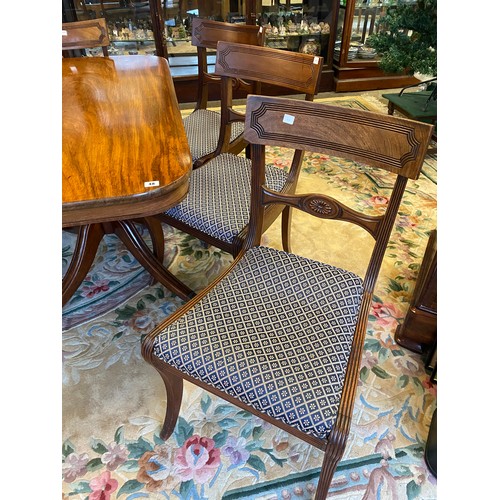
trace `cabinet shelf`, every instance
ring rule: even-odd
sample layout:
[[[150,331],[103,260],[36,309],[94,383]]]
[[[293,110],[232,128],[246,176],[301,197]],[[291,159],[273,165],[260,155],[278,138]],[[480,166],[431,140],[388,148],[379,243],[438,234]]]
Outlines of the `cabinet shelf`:
[[[123,43],[139,43],[150,42],[154,43],[155,41],[154,37],[150,38],[114,38],[110,37],[110,41],[114,44]]]

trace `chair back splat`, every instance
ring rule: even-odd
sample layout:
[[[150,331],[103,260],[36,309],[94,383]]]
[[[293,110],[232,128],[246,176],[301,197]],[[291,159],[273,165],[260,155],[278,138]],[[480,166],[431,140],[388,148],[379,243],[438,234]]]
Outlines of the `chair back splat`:
[[[225,41],[262,46],[265,40],[265,35],[262,27],[222,22],[199,18],[194,18],[192,24],[192,45],[197,47],[198,74],[197,85],[197,99],[194,111],[183,120],[193,160],[193,167],[197,168],[214,156],[221,131],[221,115],[216,111],[207,109],[209,98],[209,89],[215,86],[220,86],[220,78],[209,71],[208,49],[216,50],[218,41]],[[245,146],[242,139],[243,125],[236,124],[229,132],[228,142],[232,143],[231,151],[237,153],[243,150]],[[258,85],[237,81],[238,87],[246,93],[261,93]]]
[[[66,23],[62,23],[62,42],[63,58],[69,55],[68,51],[72,50],[101,47],[104,56],[108,57],[108,48],[110,41],[106,21],[103,17],[95,19],[80,21]]]
[[[167,411],[160,437],[165,440],[172,434],[178,418],[184,379],[252,413],[325,452],[315,499],[322,500],[326,498],[336,467],[344,452],[349,432],[373,291],[408,179],[418,179],[432,131],[430,124],[365,111],[290,99],[252,95],[248,97],[244,136],[251,143],[252,155],[250,220],[248,235],[241,251],[226,272],[147,335],[142,344],[142,355],[160,374],[166,387]],[[304,150],[354,161],[341,162],[344,168],[359,169],[359,162],[375,170],[386,170],[384,195],[388,200],[384,213],[370,213],[360,199],[372,197],[372,192],[360,190],[342,193],[342,202],[324,194],[284,194],[266,185],[266,146],[280,146],[294,149],[299,157]],[[354,224],[368,233],[374,240],[363,278],[346,269],[295,254],[259,245],[267,205],[283,204],[324,220],[327,227],[317,238],[334,238],[338,224]],[[347,257],[359,249],[359,230],[355,230],[343,245]]]
[[[236,155],[248,142],[242,133],[236,144],[230,140],[231,128],[238,124],[244,127],[245,113],[233,108],[233,95],[237,82],[260,83],[303,94],[307,101],[312,101],[318,89],[323,61],[322,57],[239,43],[218,41],[215,73],[221,80],[221,131],[218,144],[213,157],[193,172],[189,194],[181,203],[159,216],[164,222],[236,256],[240,251],[246,236],[249,221],[251,160]],[[266,170],[266,177],[275,190],[284,193],[293,193],[297,184],[303,157],[297,154],[288,172],[269,164]],[[265,231],[281,213],[283,248],[290,252],[290,238],[291,210],[275,204],[266,209],[262,231]]]

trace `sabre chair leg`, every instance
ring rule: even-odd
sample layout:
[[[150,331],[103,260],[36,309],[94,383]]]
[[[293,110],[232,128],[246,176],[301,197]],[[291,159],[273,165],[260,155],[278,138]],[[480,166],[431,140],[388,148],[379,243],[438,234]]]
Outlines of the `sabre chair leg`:
[[[281,217],[282,217],[281,222],[281,228],[282,242],[283,250],[291,254],[291,225],[292,211],[290,206],[286,206],[282,212]]]
[[[178,377],[169,373],[165,374],[159,372],[164,382],[167,396],[167,404],[165,417],[162,429],[160,433],[160,437],[162,440],[166,440],[170,437],[174,430],[178,419],[182,400],[183,390],[183,381],[182,377]]]

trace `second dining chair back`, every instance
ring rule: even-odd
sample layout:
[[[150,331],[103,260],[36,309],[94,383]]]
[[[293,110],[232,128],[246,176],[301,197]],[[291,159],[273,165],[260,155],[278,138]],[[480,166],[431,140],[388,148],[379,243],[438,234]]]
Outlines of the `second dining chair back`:
[[[209,56],[211,48],[215,52],[218,41],[226,41],[243,44],[263,46],[265,38],[262,27],[222,22],[199,18],[194,18],[192,24],[192,44],[197,50],[198,77],[197,84],[197,98],[195,108],[192,113],[183,120],[195,169],[214,156],[218,144],[221,130],[221,115],[218,111],[207,109],[211,89],[219,89],[221,78],[210,71]],[[231,152],[240,152],[244,147],[242,134],[244,125],[238,123],[229,129],[227,143],[231,143]],[[258,84],[248,84],[241,80],[236,83],[246,93],[259,93]]]
[[[251,163],[249,158],[227,152],[227,134],[221,134],[216,156],[192,172],[190,191],[183,201],[160,216],[164,222],[236,256],[239,252],[246,236],[249,219]],[[301,93],[311,102],[317,92],[323,63],[323,57],[299,53],[287,52],[277,49],[218,41],[215,73],[222,78],[221,112],[226,128],[237,122],[244,126],[245,113],[233,108],[233,92],[235,79],[257,82],[287,90],[292,94]],[[303,156],[297,154],[288,172],[273,165],[266,166],[266,178],[274,190],[284,193],[293,193],[297,183]],[[282,212],[282,234],[284,249],[289,251],[290,245],[289,238],[291,210],[288,206],[283,212],[283,206],[275,205],[266,208],[263,231],[267,229]]]

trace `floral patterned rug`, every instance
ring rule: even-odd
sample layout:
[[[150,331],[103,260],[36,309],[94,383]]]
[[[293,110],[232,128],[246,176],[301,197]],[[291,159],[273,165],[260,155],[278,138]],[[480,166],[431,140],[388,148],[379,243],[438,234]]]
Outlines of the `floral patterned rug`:
[[[160,376],[140,356],[140,339],[183,302],[149,278],[115,236],[106,236],[86,280],[63,310],[63,374],[62,485],[63,499],[99,500],[148,498],[153,499],[227,500],[232,499],[313,499],[323,453],[265,422],[187,383],[179,420],[174,434],[165,443],[158,436],[165,410],[165,392]],[[399,346],[394,340],[395,330],[406,314],[431,229],[436,228],[437,157],[428,155],[421,179],[409,183],[379,278],[368,327],[351,432],[346,451],[333,479],[329,499],[436,499],[436,482],[422,458],[429,426],[436,404],[436,386],[430,383],[422,357]],[[307,154],[298,190],[325,191],[339,196],[352,186],[358,191],[358,204],[373,214],[384,207],[385,177],[359,164],[348,174],[343,163],[334,158]],[[164,224],[166,254],[165,263],[183,282],[200,291],[232,261],[230,256]],[[308,254],[319,260],[339,262],[344,234],[340,231],[335,239],[322,238],[317,226],[301,222],[304,214],[294,213],[292,236],[293,252]],[[386,113],[386,108],[376,99],[357,97],[329,98],[325,102]],[[280,248],[279,219],[264,235],[263,244]],[[63,233],[63,273],[74,247],[75,235]],[[358,257],[346,255],[339,264],[362,274],[363,250]],[[290,152],[277,148],[271,151],[275,165],[288,168]],[[191,460],[193,449],[198,453],[198,461]]]

